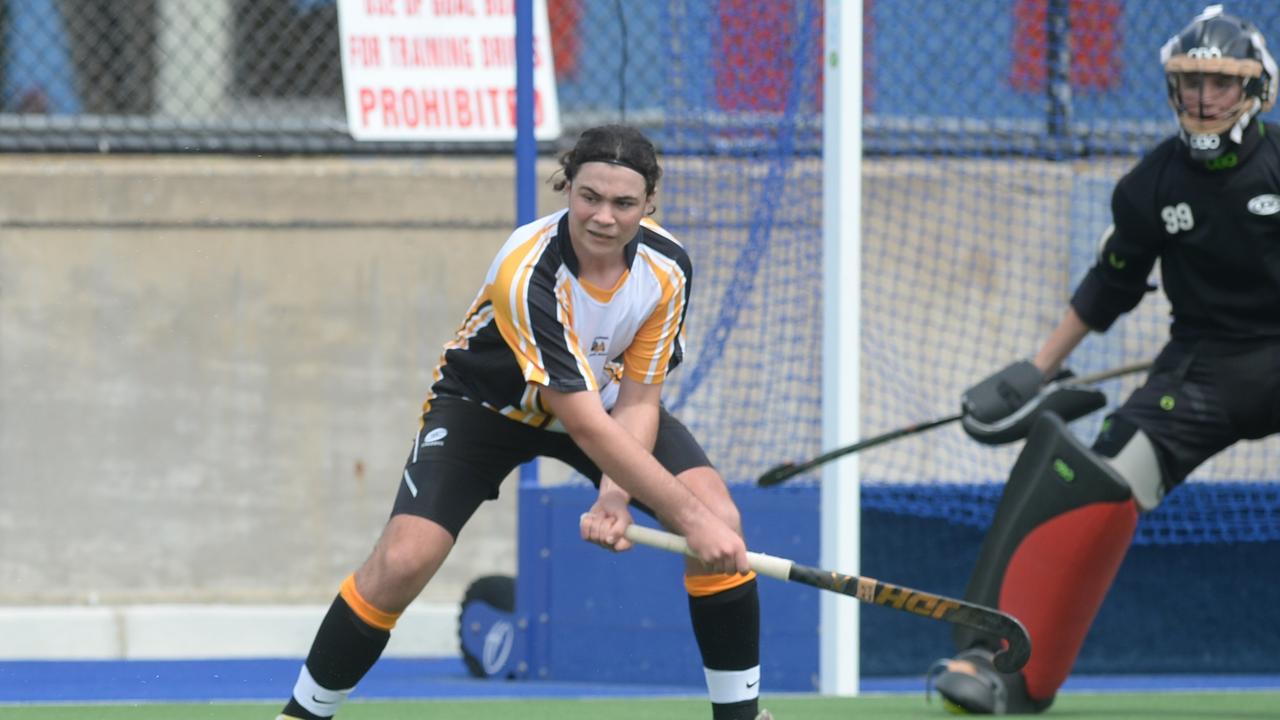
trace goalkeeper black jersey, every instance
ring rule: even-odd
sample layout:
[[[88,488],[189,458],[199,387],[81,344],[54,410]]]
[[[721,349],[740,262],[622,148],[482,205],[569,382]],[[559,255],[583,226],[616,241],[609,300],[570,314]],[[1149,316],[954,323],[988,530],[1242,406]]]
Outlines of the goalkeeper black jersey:
[[[1160,282],[1172,305],[1172,338],[1207,338],[1229,340],[1280,338],[1280,125],[1254,123],[1247,130],[1241,152],[1223,155],[1216,170],[1192,163],[1182,142],[1176,136],[1163,141],[1118,182],[1112,197],[1113,228],[1104,240],[1097,261],[1075,291],[1070,303],[1087,325],[1098,331],[1106,330],[1119,315],[1134,308],[1149,289],[1148,280],[1155,261],[1160,262]]]

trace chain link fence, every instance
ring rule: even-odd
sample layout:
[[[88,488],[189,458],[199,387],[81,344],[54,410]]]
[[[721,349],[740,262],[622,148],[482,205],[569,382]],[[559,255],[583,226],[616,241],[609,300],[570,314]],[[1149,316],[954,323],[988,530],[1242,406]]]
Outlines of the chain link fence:
[[[347,150],[353,146],[345,131],[336,4],[330,0],[9,0],[3,7],[3,84],[0,88],[0,149],[12,151],[221,152],[318,152]]]
[[[346,133],[337,0],[0,0],[0,80],[0,151],[205,152],[303,153],[308,152],[501,151],[507,143],[355,143]],[[758,128],[773,125],[784,111],[803,120],[810,150],[817,151],[820,41],[822,0],[801,0],[777,3],[622,0],[546,0],[565,145],[584,127],[622,119],[658,133],[670,152],[682,137],[703,137],[707,122],[724,125],[709,147],[770,139]],[[804,88],[801,107],[788,107],[787,83]],[[803,45],[775,33],[805,31]],[[709,145],[699,139],[695,152]]]
[[[0,151],[187,151],[276,153],[504,150],[505,145],[354,143],[345,130],[337,0],[1,0]],[[1204,5],[1200,0],[965,0],[864,0],[865,145],[870,154],[971,154],[998,151],[1054,157],[1138,153],[1170,128],[1156,52],[1163,37],[1148,36],[1147,28],[1176,29]],[[755,148],[772,139],[766,130],[784,113],[799,131],[797,150],[820,149],[822,0],[546,0],[565,139],[587,126],[621,118],[656,132],[667,151]],[[1280,32],[1280,6],[1267,0],[1238,0],[1227,9],[1254,20],[1266,34]],[[463,7],[493,0],[462,0]]]
[[[344,109],[337,1],[333,0],[10,0],[0,3],[0,151],[27,151],[308,153],[312,152],[497,151],[509,144],[355,143],[348,135]],[[669,53],[661,26],[671,20],[671,6],[636,0],[547,0],[566,137],[593,123],[620,118],[631,108],[637,121],[645,115],[641,97],[659,97],[666,77],[663,60]]]

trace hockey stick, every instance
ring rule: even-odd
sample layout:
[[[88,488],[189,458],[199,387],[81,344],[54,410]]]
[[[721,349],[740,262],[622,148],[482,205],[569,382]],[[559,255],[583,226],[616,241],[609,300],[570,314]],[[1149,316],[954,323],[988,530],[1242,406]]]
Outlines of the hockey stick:
[[[1031,655],[1031,641],[1023,625],[1013,616],[992,608],[883,582],[872,578],[847,575],[798,564],[790,560],[755,552],[747,552],[751,568],[759,574],[786,581],[796,582],[850,596],[867,603],[877,605],[968,628],[1000,637],[1007,645],[994,656],[994,666],[1003,673],[1015,672],[1025,665]],[[664,531],[633,524],[625,530],[625,537],[635,543],[686,555],[692,555],[684,538]]]
[[[771,468],[758,477],[757,486],[764,487],[777,485],[808,470],[847,455],[901,438],[919,433],[960,420],[965,414],[957,413],[951,415],[911,425],[876,436],[859,441],[850,445],[828,451],[801,463],[784,462]],[[1140,362],[1092,374],[1069,379],[1063,383],[1069,385],[1087,385],[1147,370],[1153,364],[1149,362]]]
[[[960,420],[964,413],[957,413],[951,415],[911,425],[860,441],[853,444],[825,452],[807,461],[798,464],[787,462],[774,466],[757,478],[757,486],[767,487],[779,484],[810,469],[827,463],[838,458],[903,437],[912,435]]]

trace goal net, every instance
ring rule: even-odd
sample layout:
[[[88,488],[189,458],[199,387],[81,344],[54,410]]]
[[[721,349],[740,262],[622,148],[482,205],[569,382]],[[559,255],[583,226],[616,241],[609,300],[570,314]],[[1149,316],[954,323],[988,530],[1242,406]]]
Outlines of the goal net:
[[[1073,288],[1093,262],[1099,235],[1110,222],[1109,196],[1115,182],[1142,153],[1176,128],[1166,100],[1157,47],[1200,9],[1197,3],[1055,2],[972,0],[965,2],[864,0],[864,140],[862,218],[861,426],[864,437],[956,412],[962,390],[1015,359],[1030,357],[1061,316]],[[687,363],[672,379],[666,402],[689,424],[731,483],[746,484],[777,462],[820,454],[822,314],[822,2],[724,0],[628,6],[624,37],[603,39],[627,47],[626,58],[561,79],[561,99],[569,115],[616,117],[647,125],[664,152],[665,177],[657,217],[687,243],[695,263],[694,298],[687,328]],[[975,444],[954,424],[862,453],[863,507],[986,526],[1021,443],[995,448]],[[1280,439],[1238,445],[1196,470],[1188,484],[1142,521],[1139,543],[1275,540],[1280,533],[1276,468]],[[1090,336],[1068,362],[1079,375],[1153,358],[1167,337],[1169,306],[1157,291],[1105,334]],[[1240,1],[1229,9],[1280,34],[1280,5]],[[1133,376],[1103,384],[1114,409],[1143,378]],[[608,4],[584,3],[577,9],[611,30]],[[1071,426],[1091,443],[1105,412]],[[587,95],[605,77],[610,93]],[[792,482],[816,482],[814,473]]]

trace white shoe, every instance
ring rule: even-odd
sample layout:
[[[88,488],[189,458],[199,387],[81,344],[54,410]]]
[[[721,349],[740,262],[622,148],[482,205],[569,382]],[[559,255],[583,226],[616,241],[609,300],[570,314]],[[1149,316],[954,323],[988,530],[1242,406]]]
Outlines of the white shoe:
[[[773,715],[766,709],[762,709],[756,717],[755,720],[773,720]]]

